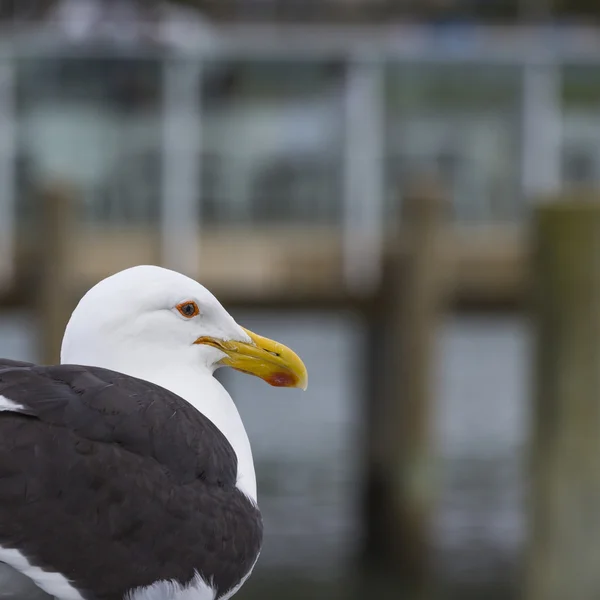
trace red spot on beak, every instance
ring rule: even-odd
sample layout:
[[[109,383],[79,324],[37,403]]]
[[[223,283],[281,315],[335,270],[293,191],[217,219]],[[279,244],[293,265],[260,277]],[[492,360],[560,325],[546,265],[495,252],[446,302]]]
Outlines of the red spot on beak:
[[[297,383],[296,378],[293,374],[285,372],[276,372],[271,375],[265,379],[267,383],[273,386],[278,387],[293,387]]]

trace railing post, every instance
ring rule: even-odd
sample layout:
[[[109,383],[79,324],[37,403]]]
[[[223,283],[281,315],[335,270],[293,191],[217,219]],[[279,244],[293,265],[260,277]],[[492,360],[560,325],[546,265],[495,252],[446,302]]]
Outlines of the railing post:
[[[42,217],[39,222],[38,242],[39,290],[37,301],[39,308],[38,312],[40,320],[40,361],[44,364],[57,364],[60,359],[60,348],[65,327],[74,306],[72,293],[71,260],[73,229],[75,225],[75,203],[73,190],[62,184],[45,186],[40,195]]]
[[[370,343],[378,345],[377,363],[372,365],[371,372],[374,387],[380,391],[366,401],[376,403],[369,410],[369,463],[367,509],[367,558],[388,566],[388,572],[401,579],[410,591],[418,594],[419,598],[427,597],[431,583],[430,544],[432,511],[436,490],[435,462],[433,449],[432,428],[435,388],[435,341],[445,295],[445,277],[441,244],[445,226],[446,201],[435,187],[418,187],[404,199],[401,237],[398,241],[397,254],[391,262],[382,300],[385,319],[373,332],[379,339]]]
[[[15,236],[16,220],[15,216],[16,202],[16,161],[15,128],[14,83],[14,59],[11,55],[0,56],[0,287],[7,287],[13,280],[15,268]]]
[[[535,212],[534,225],[535,240],[533,265],[534,319],[536,339],[535,389],[532,423],[529,523],[530,529],[524,596],[524,600],[595,600],[600,597],[600,243],[600,202],[566,198],[557,202],[539,206]]]
[[[351,293],[369,296],[380,283],[382,264],[385,216],[384,211],[384,121],[385,117],[384,66],[374,58],[362,58],[349,61],[347,68],[345,95],[345,134],[343,172],[343,258],[344,280]]]
[[[202,71],[201,64],[186,57],[167,56],[164,63],[163,94],[162,192],[160,222],[161,246],[161,262],[163,266],[182,272],[195,278],[199,277],[201,217],[202,127],[201,91]]]
[[[561,86],[561,67],[555,63],[532,59],[527,61],[523,66],[522,125],[522,194],[524,198],[532,198],[555,193],[560,188],[562,127]]]

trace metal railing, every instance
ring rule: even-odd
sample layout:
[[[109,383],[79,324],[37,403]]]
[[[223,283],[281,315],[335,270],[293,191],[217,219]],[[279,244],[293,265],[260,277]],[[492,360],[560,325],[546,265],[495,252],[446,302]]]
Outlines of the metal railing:
[[[229,26],[190,38],[185,46],[69,44],[54,35],[24,31],[0,45],[0,222],[3,250],[11,247],[16,211],[22,202],[17,165],[28,162],[34,178],[68,177],[81,187],[87,208],[87,218],[104,223],[159,220],[166,263],[182,270],[195,270],[199,229],[216,221],[260,220],[270,211],[271,220],[325,223],[337,222],[344,230],[347,281],[377,281],[384,225],[409,174],[422,170],[440,175],[452,195],[458,221],[487,222],[500,219],[518,221],[527,210],[521,199],[556,190],[562,183],[565,114],[561,96],[563,70],[568,61],[589,66],[600,63],[600,36],[586,40],[583,32],[549,38],[547,30],[473,30],[463,38],[443,39],[424,28],[272,28]],[[419,77],[433,70],[461,73],[465,97],[448,103],[443,91],[410,99]],[[473,101],[477,87],[489,85],[489,71],[510,69],[514,81],[506,99],[490,107],[488,99]],[[412,69],[398,102],[389,90]],[[317,209],[298,210],[296,203],[305,202],[310,193]],[[310,191],[290,192],[293,183]],[[299,73],[315,74],[299,84]],[[477,72],[488,73],[479,85]],[[258,66],[267,72],[256,76]]]

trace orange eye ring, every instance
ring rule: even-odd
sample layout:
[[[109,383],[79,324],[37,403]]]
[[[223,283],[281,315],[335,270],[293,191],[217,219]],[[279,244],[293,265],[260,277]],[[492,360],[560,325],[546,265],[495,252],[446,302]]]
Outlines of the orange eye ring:
[[[190,319],[200,314],[199,308],[196,302],[189,300],[191,301],[186,301],[179,304],[176,307],[180,314],[185,318]]]

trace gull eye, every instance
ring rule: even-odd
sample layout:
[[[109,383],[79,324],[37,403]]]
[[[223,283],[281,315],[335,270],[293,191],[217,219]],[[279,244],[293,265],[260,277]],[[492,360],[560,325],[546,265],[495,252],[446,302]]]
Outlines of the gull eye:
[[[190,319],[198,315],[200,311],[196,302],[192,301],[186,301],[177,305],[176,307],[180,314],[186,318]]]

